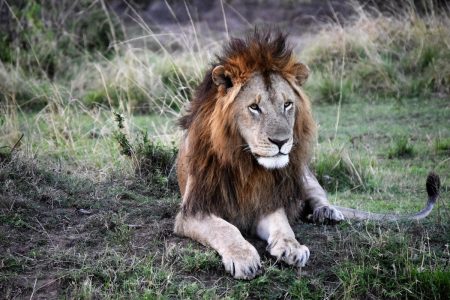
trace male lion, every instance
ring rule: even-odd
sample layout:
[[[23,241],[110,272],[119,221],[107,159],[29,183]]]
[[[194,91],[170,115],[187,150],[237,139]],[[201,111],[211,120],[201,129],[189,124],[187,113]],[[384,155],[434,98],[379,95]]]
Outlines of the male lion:
[[[299,217],[312,212],[313,220],[319,222],[328,221],[334,223],[344,219],[344,215],[329,204],[325,193],[308,167],[315,130],[315,123],[312,117],[309,100],[300,88],[308,77],[309,69],[303,64],[296,61],[282,34],[275,35],[256,31],[245,40],[232,38],[223,54],[207,73],[203,81],[198,88],[187,113],[180,122],[186,133],[179,152],[177,171],[179,185],[183,199],[180,213],[176,216],[175,233],[179,235],[189,237],[213,248],[221,255],[226,270],[238,279],[253,279],[260,271],[260,258],[258,252],[241,234],[240,230],[255,235],[268,242],[267,250],[279,260],[293,266],[304,266],[310,257],[309,249],[298,242],[289,224]],[[356,213],[352,211],[348,214],[355,218]]]

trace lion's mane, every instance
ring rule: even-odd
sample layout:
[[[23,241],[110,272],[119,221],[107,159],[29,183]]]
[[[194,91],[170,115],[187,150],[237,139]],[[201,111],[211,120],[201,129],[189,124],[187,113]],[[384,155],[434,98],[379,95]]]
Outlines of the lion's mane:
[[[217,60],[207,72],[202,82],[197,89],[186,113],[180,120],[180,125],[186,130],[189,141],[188,149],[181,160],[185,162],[190,178],[190,189],[182,206],[182,214],[211,213],[223,218],[244,230],[250,230],[252,225],[258,217],[284,207],[290,220],[295,219],[303,209],[302,170],[309,160],[311,147],[315,132],[315,125],[311,113],[309,101],[297,84],[298,66],[290,48],[286,43],[286,36],[278,32],[275,36],[269,32],[256,31],[246,39],[231,39],[222,56],[218,56]],[[284,169],[268,170],[259,165],[251,153],[244,150],[245,142],[240,135],[234,118],[235,106],[233,101],[240,89],[254,72],[259,72],[270,87],[270,73],[277,73],[287,80],[299,96],[294,127],[294,146],[289,156],[291,161]],[[216,86],[212,79],[212,71],[216,65],[223,65],[230,78],[226,85]]]

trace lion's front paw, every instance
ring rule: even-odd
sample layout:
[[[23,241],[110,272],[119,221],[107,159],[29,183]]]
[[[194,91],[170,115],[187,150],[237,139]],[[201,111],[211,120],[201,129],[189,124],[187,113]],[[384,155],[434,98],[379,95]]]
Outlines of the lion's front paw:
[[[340,211],[333,207],[329,206],[323,206],[316,208],[313,212],[313,214],[312,219],[314,223],[320,223],[318,224],[326,223],[330,223],[332,224],[340,222],[344,220],[344,216]]]
[[[306,246],[302,245],[296,240],[293,238],[283,238],[276,240],[272,241],[267,247],[271,255],[276,257],[278,261],[279,259],[290,265],[301,267],[305,266],[305,265],[308,260],[310,255],[310,251]]]
[[[260,258],[258,253],[256,249],[250,244],[244,245],[231,249],[222,255],[222,260],[226,270],[228,272],[236,279],[252,279],[261,272],[261,267]]]

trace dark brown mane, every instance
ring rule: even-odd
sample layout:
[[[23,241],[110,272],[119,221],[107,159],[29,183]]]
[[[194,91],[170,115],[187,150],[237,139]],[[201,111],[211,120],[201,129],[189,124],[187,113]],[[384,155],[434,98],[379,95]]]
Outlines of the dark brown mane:
[[[204,80],[197,89],[187,114],[180,119],[180,123],[187,131],[189,149],[183,154],[190,180],[190,189],[181,209],[185,214],[212,213],[229,221],[242,229],[249,229],[254,220],[262,215],[284,207],[290,219],[295,218],[298,214],[302,196],[302,171],[309,158],[311,144],[315,130],[315,125],[311,115],[309,101],[296,84],[296,74],[298,65],[292,54],[292,49],[286,45],[285,36],[279,33],[273,37],[269,32],[263,33],[256,31],[245,40],[233,38],[226,47],[222,56],[217,57],[217,61],[206,74]],[[240,135],[233,117],[235,110],[233,97],[246,82],[251,75],[257,71],[269,81],[270,73],[280,74],[288,81],[299,96],[294,132],[294,147],[289,155],[290,163],[284,169],[268,170],[258,164],[251,153],[243,150],[244,141]],[[230,86],[215,85],[212,79],[212,69],[218,65],[222,65],[230,76]]]

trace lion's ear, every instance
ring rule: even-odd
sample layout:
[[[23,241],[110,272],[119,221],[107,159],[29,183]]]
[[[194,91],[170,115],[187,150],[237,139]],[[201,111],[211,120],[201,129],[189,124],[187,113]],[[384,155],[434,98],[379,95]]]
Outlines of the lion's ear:
[[[218,65],[220,66],[216,66],[212,71],[212,79],[215,84],[219,86],[220,85],[224,85],[226,89],[232,87],[232,83],[230,75],[225,69],[222,65]]]
[[[294,74],[298,85],[302,86],[306,81],[308,78],[310,71],[309,67],[302,63],[296,63],[294,66]]]

